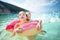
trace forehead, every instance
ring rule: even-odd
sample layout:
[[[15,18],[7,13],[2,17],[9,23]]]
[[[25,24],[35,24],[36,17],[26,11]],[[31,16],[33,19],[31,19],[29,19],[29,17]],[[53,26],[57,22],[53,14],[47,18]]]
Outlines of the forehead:
[[[18,13],[20,14],[24,14],[26,13],[22,11],[20,12]]]

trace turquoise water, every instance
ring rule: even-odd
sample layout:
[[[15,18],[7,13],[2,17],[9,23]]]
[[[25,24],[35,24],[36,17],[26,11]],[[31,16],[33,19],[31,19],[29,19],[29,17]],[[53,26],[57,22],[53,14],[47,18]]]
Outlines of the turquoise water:
[[[38,15],[38,19],[39,17],[44,21],[42,23],[43,31],[44,29],[47,33],[46,34],[40,33],[36,35],[35,36],[35,40],[60,40],[60,18],[59,17],[46,14],[47,15],[43,14],[39,16]],[[28,38],[26,37],[22,37],[17,35],[13,37],[11,37],[11,33],[6,31],[5,28],[5,27],[10,21],[18,19],[18,15],[16,14],[4,14],[0,15],[0,40],[28,40]],[[34,17],[32,13],[32,18],[33,20],[35,15],[36,16],[36,15],[35,13]],[[36,19],[37,17],[34,18]],[[40,17],[40,16],[41,16],[42,17]]]

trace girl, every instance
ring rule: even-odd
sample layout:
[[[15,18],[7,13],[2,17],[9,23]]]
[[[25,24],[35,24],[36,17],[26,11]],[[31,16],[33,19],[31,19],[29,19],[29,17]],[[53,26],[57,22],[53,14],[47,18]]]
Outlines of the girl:
[[[16,23],[15,27],[14,25],[14,30],[12,34],[12,36],[14,36],[16,32],[22,32],[22,30],[18,28],[18,27],[27,22],[26,20],[26,16],[24,11],[20,11],[22,12],[19,12],[19,18],[20,22],[18,23]]]
[[[37,27],[36,25],[37,30],[43,31],[42,30],[42,24],[41,26],[42,21],[40,20],[34,20],[38,22]],[[31,14],[28,10],[26,13],[26,20],[32,22],[31,18]]]
[[[37,21],[38,23],[36,26],[36,27],[38,31],[46,33],[46,31],[42,30],[42,20],[38,19],[40,20],[35,20],[31,20],[31,13],[28,11],[26,11],[26,20],[30,22],[35,21],[36,22]]]

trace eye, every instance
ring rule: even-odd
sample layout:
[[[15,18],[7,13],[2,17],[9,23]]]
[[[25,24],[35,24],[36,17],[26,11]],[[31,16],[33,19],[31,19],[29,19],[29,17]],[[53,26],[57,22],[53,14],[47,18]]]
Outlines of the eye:
[[[21,15],[20,13],[19,15]]]
[[[23,15],[24,15],[24,14],[23,13]]]
[[[26,15],[27,17],[27,14]]]

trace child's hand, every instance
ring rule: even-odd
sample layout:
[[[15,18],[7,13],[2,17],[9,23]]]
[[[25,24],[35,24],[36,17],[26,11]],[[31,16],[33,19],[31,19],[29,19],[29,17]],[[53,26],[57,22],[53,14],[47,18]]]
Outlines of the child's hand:
[[[18,28],[17,33],[22,33],[23,32],[22,28]]]

